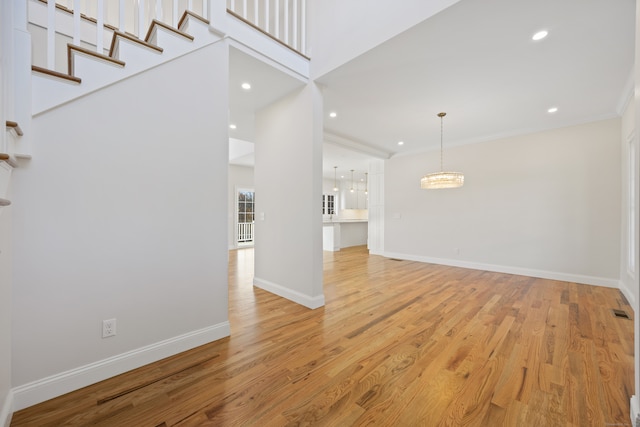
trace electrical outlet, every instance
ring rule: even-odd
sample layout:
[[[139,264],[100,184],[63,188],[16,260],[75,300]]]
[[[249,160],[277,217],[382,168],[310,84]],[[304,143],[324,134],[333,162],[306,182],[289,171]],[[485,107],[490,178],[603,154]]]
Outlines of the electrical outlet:
[[[116,320],[115,318],[113,319],[103,320],[102,337],[103,338],[111,337],[116,335]]]

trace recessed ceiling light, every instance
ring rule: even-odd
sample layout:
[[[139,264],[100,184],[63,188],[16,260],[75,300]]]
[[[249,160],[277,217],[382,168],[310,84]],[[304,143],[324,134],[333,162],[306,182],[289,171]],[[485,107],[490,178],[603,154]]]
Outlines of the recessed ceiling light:
[[[397,144],[400,146],[404,145],[404,142],[403,141],[399,141]]]
[[[235,129],[238,127],[234,124],[230,124],[229,127],[231,129]]]
[[[244,82],[246,83],[242,83],[241,87],[245,90],[247,90],[251,89],[251,84]]]
[[[547,110],[548,113],[556,113],[558,111],[558,107],[552,107]]]
[[[329,117],[334,118],[338,117],[337,116],[337,113],[335,112],[330,112],[329,115]]]
[[[548,31],[546,30],[542,30],[537,32],[532,36],[532,40],[537,41],[544,39],[548,34]]]

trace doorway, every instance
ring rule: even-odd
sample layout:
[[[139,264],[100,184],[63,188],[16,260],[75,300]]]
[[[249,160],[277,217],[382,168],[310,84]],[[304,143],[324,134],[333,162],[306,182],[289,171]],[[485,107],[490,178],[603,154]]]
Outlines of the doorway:
[[[236,240],[238,247],[245,246],[252,246],[254,243],[254,228],[255,216],[254,212],[255,200],[255,194],[253,189],[237,189],[237,204],[236,227]]]

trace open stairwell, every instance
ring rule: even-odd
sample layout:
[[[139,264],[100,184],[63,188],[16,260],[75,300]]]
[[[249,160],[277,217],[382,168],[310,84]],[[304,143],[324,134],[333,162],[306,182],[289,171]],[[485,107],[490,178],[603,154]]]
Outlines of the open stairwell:
[[[100,53],[83,46],[68,43],[66,50],[67,71],[63,72],[35,65],[32,66],[32,113],[34,117],[53,108],[130,77],[221,40],[221,36],[210,29],[208,20],[190,11],[185,11],[180,19],[176,28],[158,20],[153,19],[143,40],[129,33],[120,31],[110,26],[105,26],[104,31],[112,38],[107,51]],[[39,1],[32,1],[30,5],[30,15],[37,22],[42,12],[36,9],[48,7],[46,3]],[[70,12],[63,8],[57,8],[56,13],[65,15]],[[96,25],[91,18],[83,17],[89,24]]]

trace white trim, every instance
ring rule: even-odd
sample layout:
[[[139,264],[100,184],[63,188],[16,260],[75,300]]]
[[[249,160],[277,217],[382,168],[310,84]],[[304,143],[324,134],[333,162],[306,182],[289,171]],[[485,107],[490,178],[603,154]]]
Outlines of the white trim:
[[[2,426],[6,427],[10,427],[13,412],[14,398],[13,391],[10,389],[4,401],[4,403],[0,412],[0,421]]]
[[[345,148],[375,157],[379,159],[390,159],[393,153],[373,147],[365,143],[361,142],[333,133],[325,127],[323,133],[324,142],[333,144],[334,145]]]
[[[620,280],[619,287],[619,289],[625,297],[629,303],[629,304],[634,310],[635,311],[636,304],[636,300],[635,296],[633,292],[627,285],[624,280]]]
[[[384,251],[384,257],[429,263],[496,272],[510,274],[527,276],[569,282],[620,289],[620,281],[616,279],[557,272],[517,267],[497,265],[450,259],[398,253]]]
[[[634,70],[632,69],[629,74],[626,81],[617,104],[616,111],[621,117],[629,104],[634,98],[635,81],[634,80]]]
[[[254,278],[253,285],[257,287],[284,298],[304,306],[311,309],[315,309],[325,305],[324,295],[313,296],[309,296],[274,283],[255,277]]]
[[[638,395],[633,395],[630,400],[630,417],[633,427],[640,427],[640,422],[639,424],[640,416],[640,403],[638,397]]]
[[[226,321],[221,323],[165,340],[61,373],[16,387],[12,390],[14,398],[14,410],[20,410],[47,400],[151,363],[225,337],[230,335],[230,323]]]

